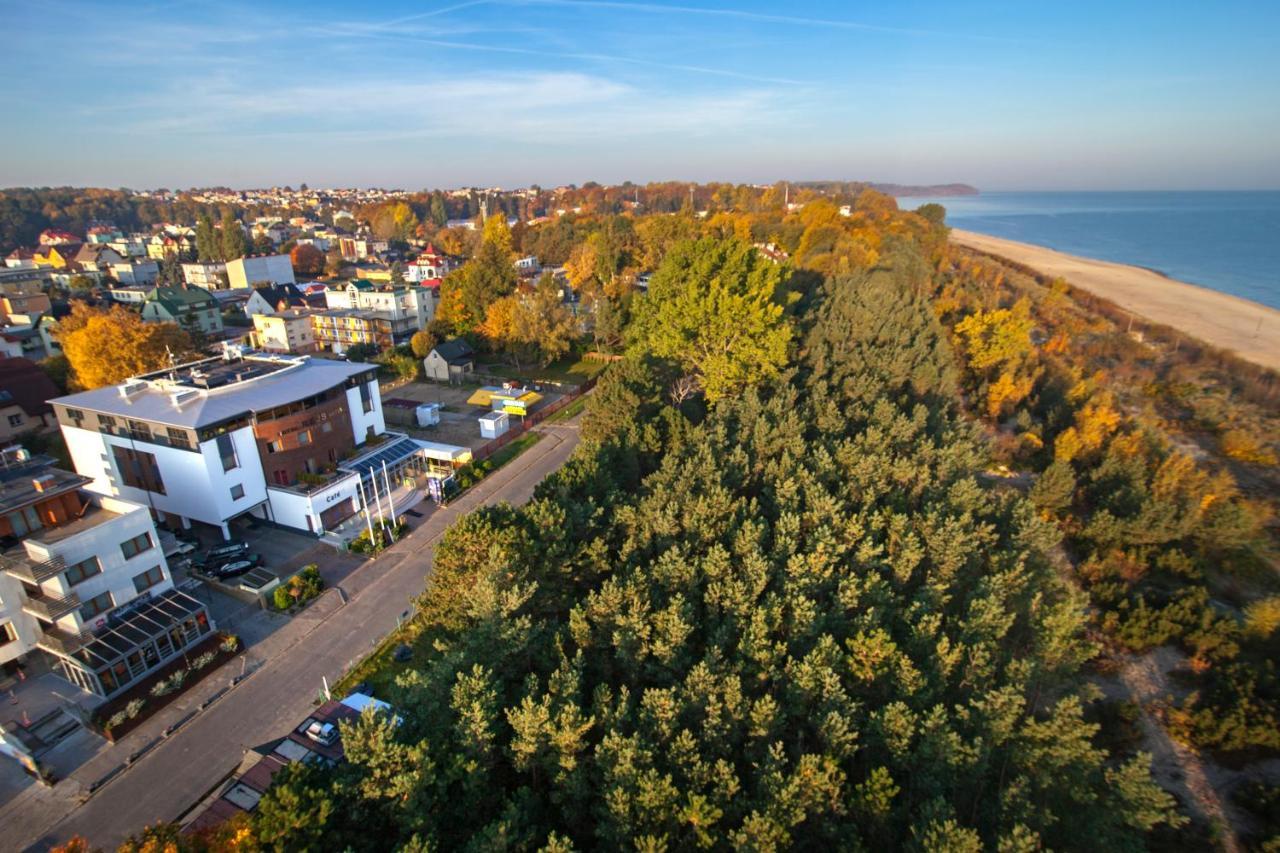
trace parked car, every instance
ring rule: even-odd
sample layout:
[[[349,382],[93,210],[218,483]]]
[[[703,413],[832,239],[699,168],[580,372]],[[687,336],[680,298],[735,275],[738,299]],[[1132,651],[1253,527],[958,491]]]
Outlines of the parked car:
[[[260,556],[256,554],[247,554],[238,559],[226,562],[207,572],[217,578],[234,577],[245,573],[260,564],[261,560]]]
[[[244,541],[232,541],[209,549],[198,562],[206,567],[216,566],[222,563],[230,561],[240,557],[248,552],[250,546]]]
[[[339,731],[337,727],[331,723],[322,723],[319,721],[312,721],[306,728],[305,732],[307,737],[320,744],[327,746],[334,744],[337,740],[339,735]]]

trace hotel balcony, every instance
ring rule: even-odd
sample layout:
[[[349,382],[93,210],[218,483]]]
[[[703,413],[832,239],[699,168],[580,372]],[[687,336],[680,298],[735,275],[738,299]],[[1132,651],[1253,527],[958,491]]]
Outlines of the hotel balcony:
[[[33,594],[28,588],[26,598],[22,604],[22,610],[42,620],[51,623],[64,616],[79,609],[82,603],[78,595],[74,592],[70,592],[61,597],[42,593]]]
[[[37,646],[57,655],[69,656],[74,654],[95,638],[89,633],[74,633],[58,628],[45,628],[37,641]]]
[[[38,585],[44,581],[56,576],[67,568],[62,556],[56,556],[44,561],[36,561],[19,551],[16,553],[0,554],[0,571],[29,584]]]

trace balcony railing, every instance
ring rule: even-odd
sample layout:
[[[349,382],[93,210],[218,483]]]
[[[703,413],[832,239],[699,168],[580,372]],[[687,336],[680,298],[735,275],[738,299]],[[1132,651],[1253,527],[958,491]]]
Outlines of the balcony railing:
[[[57,575],[66,569],[65,562],[61,556],[57,556],[45,561],[35,561],[26,556],[8,555],[0,554],[0,570],[20,580],[37,585],[44,581]]]
[[[76,592],[70,592],[61,597],[44,594],[33,595],[29,590],[23,605],[23,610],[38,618],[52,623],[59,618],[80,608],[82,602]]]
[[[59,628],[48,628],[43,631],[37,642],[37,646],[55,654],[66,655],[72,655],[94,639],[93,635],[87,632],[81,633],[70,632]]]

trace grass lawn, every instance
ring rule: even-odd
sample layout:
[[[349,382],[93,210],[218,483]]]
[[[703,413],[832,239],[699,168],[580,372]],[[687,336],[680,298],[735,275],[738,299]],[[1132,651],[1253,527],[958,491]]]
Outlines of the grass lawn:
[[[554,423],[570,419],[584,411],[587,401],[586,397],[582,396],[562,409],[547,418],[546,423]]]
[[[527,366],[518,370],[514,366],[503,364],[494,364],[486,367],[486,371],[503,377],[558,382],[569,384],[580,384],[602,372],[610,364],[604,361],[588,360],[571,354],[544,368],[536,365]]]

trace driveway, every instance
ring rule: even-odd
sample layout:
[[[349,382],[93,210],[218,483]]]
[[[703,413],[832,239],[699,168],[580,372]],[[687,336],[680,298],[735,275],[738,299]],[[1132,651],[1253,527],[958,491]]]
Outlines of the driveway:
[[[132,767],[76,809],[71,795],[59,811],[44,804],[45,827],[22,826],[5,840],[15,846],[44,850],[77,834],[87,837],[95,847],[113,848],[129,834],[153,822],[178,820],[234,771],[247,749],[281,736],[309,713],[326,677],[331,684],[397,626],[397,618],[424,587],[439,537],[451,523],[474,508],[503,501],[525,503],[541,480],[565,463],[579,440],[574,422],[540,426],[545,438],[448,507],[431,512],[412,534],[350,575],[341,587],[341,595],[328,595],[316,619],[299,619],[279,631],[293,643],[268,659],[256,672],[168,739],[163,740]]]

